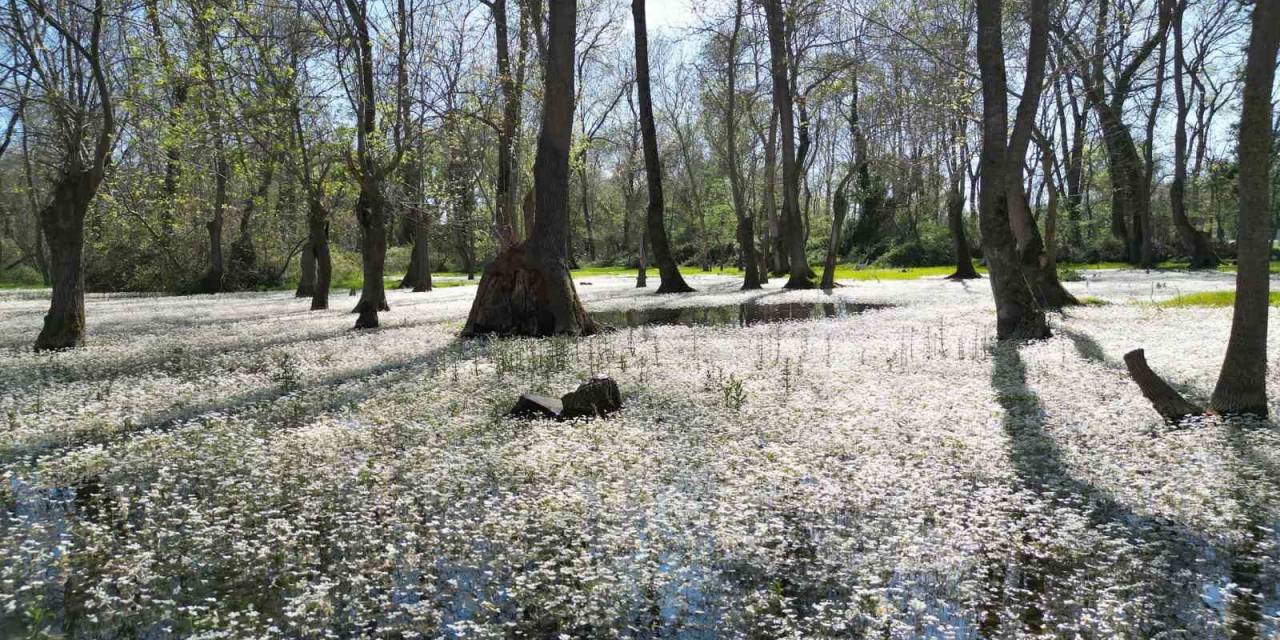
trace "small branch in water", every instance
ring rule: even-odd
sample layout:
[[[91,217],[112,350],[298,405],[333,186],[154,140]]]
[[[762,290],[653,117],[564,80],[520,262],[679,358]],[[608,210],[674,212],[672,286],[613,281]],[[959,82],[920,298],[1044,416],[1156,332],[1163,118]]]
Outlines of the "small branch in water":
[[[1148,366],[1143,349],[1137,349],[1124,354],[1124,361],[1131,376],[1138,385],[1144,395],[1153,405],[1156,410],[1167,422],[1176,423],[1188,417],[1205,414],[1204,408],[1189,402],[1166,382]]]

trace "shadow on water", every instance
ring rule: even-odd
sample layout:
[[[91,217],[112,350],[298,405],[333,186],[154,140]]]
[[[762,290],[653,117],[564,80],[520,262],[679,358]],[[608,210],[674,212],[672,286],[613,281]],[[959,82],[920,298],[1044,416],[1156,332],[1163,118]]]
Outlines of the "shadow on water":
[[[1202,605],[1200,571],[1210,571],[1222,555],[1210,542],[1181,524],[1163,518],[1137,513],[1097,486],[1073,476],[1056,441],[1045,429],[1044,412],[1037,394],[1026,385],[1026,368],[1015,343],[998,344],[993,353],[992,383],[1004,414],[1003,429],[1009,441],[1011,461],[1021,486],[1047,500],[1058,511],[1076,511],[1085,517],[1095,532],[1124,541],[1140,554],[1137,559],[1109,558],[1100,564],[1087,558],[1073,559],[1035,552],[1034,541],[1025,535],[1022,546],[1005,563],[986,568],[990,600],[979,606],[979,628],[985,637],[1008,635],[1010,630],[1001,631],[1002,611],[1013,608],[1026,632],[1042,633],[1045,619],[1070,620],[1080,617],[1076,605],[1089,605],[1073,594],[1070,579],[1091,581],[1103,576],[1087,572],[1103,572],[1112,577],[1124,572],[1123,582],[1141,587],[1131,598],[1148,604],[1134,611],[1138,628],[1145,635],[1157,635],[1195,626],[1195,613]],[[1016,511],[1012,515],[1027,532],[1026,513]]]
[[[842,302],[808,303],[801,302],[770,304],[750,303],[710,306],[673,307],[660,307],[599,312],[590,314],[596,321],[615,327],[636,327],[652,325],[714,326],[740,326],[831,318],[844,318],[866,312],[887,308],[892,305]]]

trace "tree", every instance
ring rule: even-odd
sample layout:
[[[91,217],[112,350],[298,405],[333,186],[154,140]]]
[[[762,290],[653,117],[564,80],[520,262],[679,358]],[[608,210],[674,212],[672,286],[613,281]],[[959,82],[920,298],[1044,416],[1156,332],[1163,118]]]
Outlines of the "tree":
[[[1153,239],[1150,195],[1145,187],[1145,173],[1143,160],[1127,124],[1123,121],[1124,105],[1133,89],[1136,78],[1142,67],[1166,36],[1170,15],[1166,2],[1159,3],[1157,26],[1145,42],[1136,48],[1126,64],[1108,81],[1105,71],[1105,63],[1108,58],[1107,41],[1111,0],[1099,0],[1092,55],[1086,55],[1071,31],[1061,25],[1057,26],[1058,39],[1075,60],[1088,104],[1093,108],[1102,130],[1112,185],[1112,212],[1111,229],[1114,236],[1126,242],[1130,262],[1147,267],[1154,266]],[[1131,17],[1116,22],[1123,27],[1120,40],[1124,40]]]
[[[1005,68],[1002,27],[1002,0],[977,0],[977,57],[982,86],[983,108],[979,204],[979,219],[992,290],[996,302],[998,339],[1037,338],[1048,337],[1049,331],[1043,309],[1037,306],[1031,290],[1026,284],[1009,217],[1009,162],[1021,162],[1009,154],[1007,110],[1007,77]],[[1047,10],[1047,0],[1032,0],[1032,14]],[[1033,29],[1033,40],[1047,38],[1047,32]],[[1028,49],[1043,54],[1047,48],[1034,43]]]
[[[494,22],[496,62],[502,96],[502,117],[499,131],[497,166],[495,182],[495,229],[500,249],[504,249],[517,244],[518,238],[515,227],[515,212],[516,206],[514,180],[516,169],[513,151],[520,111],[524,61],[528,44],[528,20],[521,19],[516,69],[512,68],[509,46],[507,7],[507,0],[481,0],[490,10]]]
[[[1005,167],[1009,216],[1023,273],[1039,306],[1055,309],[1078,303],[1075,299],[1060,283],[1052,260],[1047,254],[1047,248],[1031,211],[1024,183],[1024,164],[1035,129],[1048,54],[1049,10],[1048,0],[1030,3],[1030,32],[1026,67],[1021,96],[1008,142],[1007,159]]]
[[[581,306],[567,266],[569,162],[571,150],[574,105],[574,46],[576,26],[576,0],[550,0],[544,76],[543,110],[534,167],[534,193],[536,212],[529,238],[524,243],[503,250],[485,270],[462,335],[468,337],[488,334],[545,336],[556,334],[580,335],[594,333],[599,328]]]
[[[26,0],[21,7],[15,2],[8,4],[12,14],[5,20],[26,94],[21,97],[25,113],[31,113],[29,103],[47,111],[48,117],[37,123],[25,117],[24,132],[38,129],[52,158],[52,181],[46,201],[39,205],[39,223],[49,247],[49,266],[52,287],[50,307],[34,346],[37,351],[78,347],[85,343],[85,320],[83,259],[86,215],[110,164],[116,125],[108,60],[104,47],[105,0],[95,0],[91,9],[78,4],[60,3],[51,7],[38,0]],[[81,87],[76,91],[63,91],[67,87]]]
[[[383,278],[387,239],[387,219],[384,183],[386,176],[397,166],[404,148],[400,146],[394,159],[380,162],[376,157],[375,147],[380,131],[378,125],[373,52],[367,2],[363,0],[343,0],[340,13],[345,21],[344,30],[354,61],[352,101],[356,111],[356,158],[348,157],[349,168],[358,183],[359,192],[355,206],[356,219],[362,231],[362,263],[363,281],[360,299],[353,311],[359,315],[354,326],[358,329],[379,327],[378,311],[388,310]]]
[[[1272,239],[1269,199],[1273,136],[1271,119],[1272,91],[1280,42],[1280,0],[1256,0],[1244,72],[1244,88],[1239,133],[1239,225],[1237,237],[1239,256],[1232,324],[1224,361],[1210,401],[1210,409],[1216,413],[1268,415],[1266,381],[1270,275],[1269,267]],[[1189,402],[1148,367],[1143,350],[1138,349],[1124,355],[1130,374],[1163,418],[1172,422],[1203,412],[1202,408]]]
[[[732,30],[727,40],[726,61],[726,79],[724,105],[724,120],[725,139],[722,151],[722,159],[725,171],[729,176],[734,210],[737,222],[736,234],[743,267],[744,277],[742,290],[761,289],[760,267],[755,246],[755,232],[751,213],[746,204],[746,188],[739,161],[740,150],[738,136],[738,88],[737,84],[738,56],[744,13],[744,0],[735,0],[735,9]]]
[[[1266,414],[1267,329],[1269,310],[1269,264],[1273,233],[1270,216],[1270,172],[1274,134],[1271,123],[1272,88],[1276,71],[1277,48],[1280,37],[1280,0],[1256,0],[1247,55],[1239,135],[1239,216],[1237,282],[1232,327],[1225,358],[1211,401],[1211,408],[1222,413],[1247,413]]]
[[[765,9],[770,52],[770,65],[773,88],[773,101],[779,115],[779,125],[781,136],[783,199],[783,236],[788,258],[789,278],[783,287],[789,289],[804,289],[813,288],[805,247],[805,237],[799,207],[800,169],[797,160],[795,140],[794,109],[787,46],[787,38],[782,0],[762,0]]]
[[[656,128],[653,111],[650,85],[648,43],[644,0],[632,0],[635,39],[636,81],[647,186],[649,198],[646,220],[647,239],[659,271],[660,281],[657,293],[680,293],[694,291],[683,279],[671,254],[664,224],[664,197],[662,185],[662,170],[658,152]]]
[[[1191,269],[1217,267],[1218,260],[1210,245],[1209,235],[1193,226],[1186,212],[1187,146],[1187,120],[1190,110],[1186,89],[1187,66],[1183,44],[1183,24],[1188,0],[1176,0],[1173,20],[1174,42],[1174,68],[1173,79],[1176,104],[1174,131],[1174,173],[1169,189],[1171,213],[1175,228],[1189,255]]]

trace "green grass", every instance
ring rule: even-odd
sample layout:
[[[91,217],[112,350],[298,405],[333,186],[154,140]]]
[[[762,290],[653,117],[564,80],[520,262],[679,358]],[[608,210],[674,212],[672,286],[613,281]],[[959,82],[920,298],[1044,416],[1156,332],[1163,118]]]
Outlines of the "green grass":
[[[1194,307],[1226,307],[1233,306],[1235,301],[1235,290],[1224,290],[1181,295],[1158,303],[1157,306],[1169,308]],[[1269,302],[1273,306],[1280,306],[1280,292],[1270,292]]]

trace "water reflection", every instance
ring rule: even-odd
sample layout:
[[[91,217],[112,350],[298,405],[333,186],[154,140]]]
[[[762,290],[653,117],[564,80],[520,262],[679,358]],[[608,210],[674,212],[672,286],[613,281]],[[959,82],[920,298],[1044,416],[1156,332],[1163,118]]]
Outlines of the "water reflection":
[[[666,308],[660,307],[599,312],[591,314],[596,321],[615,327],[636,327],[649,325],[718,326],[724,325],[748,326],[756,324],[831,318],[842,318],[866,312],[891,307],[884,304],[837,302],[811,303],[793,302],[791,303],[765,304],[751,303],[711,306]]]

